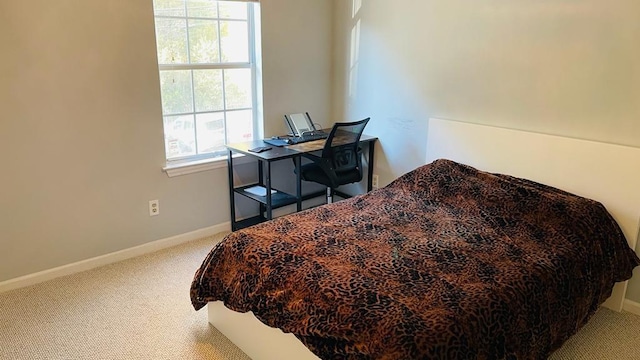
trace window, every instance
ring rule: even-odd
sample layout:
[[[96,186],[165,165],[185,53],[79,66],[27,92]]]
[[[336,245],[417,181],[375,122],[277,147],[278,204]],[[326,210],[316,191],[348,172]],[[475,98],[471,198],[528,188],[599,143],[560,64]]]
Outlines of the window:
[[[256,56],[255,15],[258,5],[250,2],[199,0],[153,0],[161,92],[166,156],[168,162],[200,159],[225,155],[224,143],[252,140],[258,129],[256,102]]]

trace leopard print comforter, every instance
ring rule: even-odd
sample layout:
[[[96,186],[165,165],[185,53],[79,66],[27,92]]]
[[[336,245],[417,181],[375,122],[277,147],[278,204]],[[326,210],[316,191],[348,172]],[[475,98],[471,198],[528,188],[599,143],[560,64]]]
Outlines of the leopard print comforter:
[[[600,203],[524,179],[484,172],[447,160],[437,160],[402,176],[384,188],[340,202],[303,211],[230,234],[212,250],[195,275],[191,290],[192,305],[199,310],[209,301],[222,300],[228,308],[240,312],[252,311],[264,324],[292,333],[322,359],[545,359],[584,324],[610,294],[614,283],[630,278],[633,268],[640,263],[615,222]]]

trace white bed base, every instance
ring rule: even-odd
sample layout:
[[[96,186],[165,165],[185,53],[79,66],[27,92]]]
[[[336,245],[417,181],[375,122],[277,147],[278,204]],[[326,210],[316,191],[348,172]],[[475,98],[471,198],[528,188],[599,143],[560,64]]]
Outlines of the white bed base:
[[[219,301],[207,303],[208,321],[252,359],[257,360],[319,360],[319,358],[310,351],[291,333],[284,333],[278,329],[267,326],[258,320],[251,312],[245,313],[239,313],[228,309]]]
[[[635,249],[638,232],[638,221],[640,217],[640,192],[637,188],[640,178],[640,148],[636,148],[475,124],[431,118],[429,122],[426,163],[439,158],[446,158],[473,166],[484,171],[504,173],[537,181],[602,202],[620,225],[631,247]],[[210,302],[208,306],[209,322],[219,330],[253,360],[304,360],[319,359],[294,336],[264,325],[250,313],[241,314],[227,309],[221,302]],[[627,283],[618,283],[611,298],[603,305],[617,311],[621,311]]]

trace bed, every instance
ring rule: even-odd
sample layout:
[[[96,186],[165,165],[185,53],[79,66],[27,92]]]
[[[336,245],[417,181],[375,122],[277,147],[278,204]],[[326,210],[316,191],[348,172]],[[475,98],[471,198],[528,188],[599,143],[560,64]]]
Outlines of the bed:
[[[334,204],[305,211],[232,233],[213,249],[195,276],[190,294],[196,310],[208,304],[210,321],[252,358],[394,359],[545,358],[576,332],[611,294],[615,283],[624,284],[639,261],[617,223],[601,203],[519,177],[483,171],[453,160],[437,159],[406,174],[384,188]],[[436,127],[450,122],[430,121],[429,137],[447,131]],[[428,156],[437,156],[448,147],[433,141]],[[251,325],[254,317],[266,325]],[[250,335],[253,330],[262,331],[261,335]]]

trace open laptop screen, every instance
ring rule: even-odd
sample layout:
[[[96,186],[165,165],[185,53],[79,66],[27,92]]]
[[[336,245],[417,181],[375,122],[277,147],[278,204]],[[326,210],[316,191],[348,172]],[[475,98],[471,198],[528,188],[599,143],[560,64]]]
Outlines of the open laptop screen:
[[[307,114],[299,113],[295,114],[285,115],[285,120],[287,121],[288,125],[294,136],[302,136],[303,133],[314,130],[313,124],[311,120]]]

